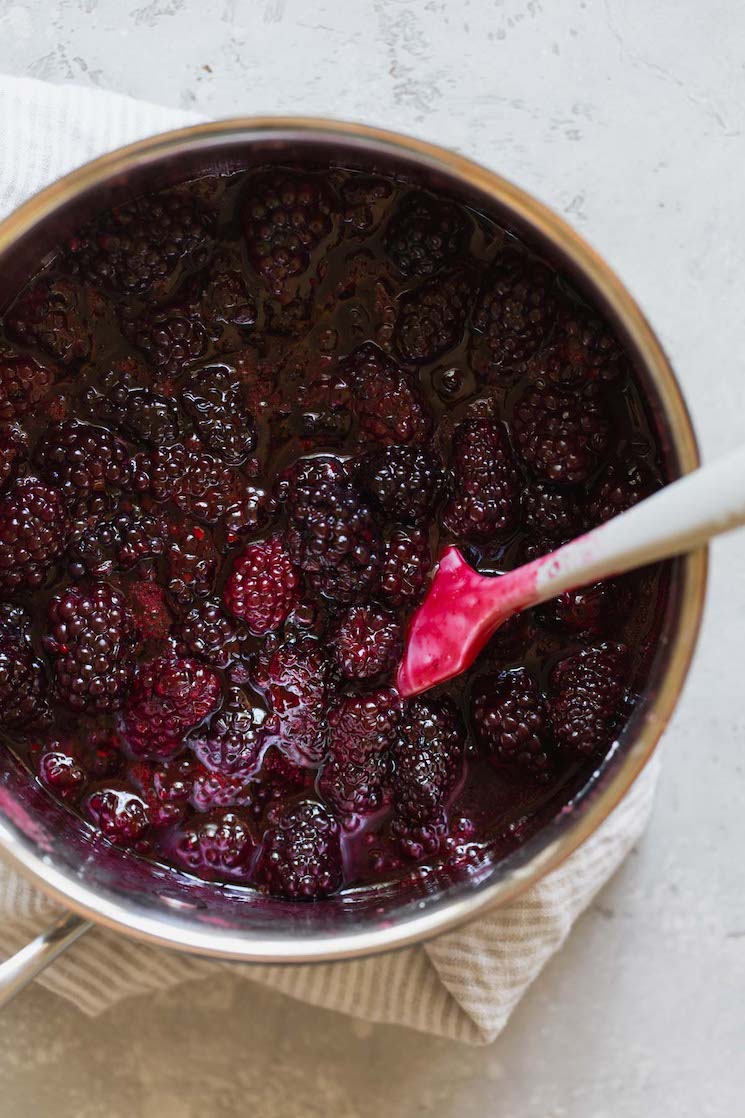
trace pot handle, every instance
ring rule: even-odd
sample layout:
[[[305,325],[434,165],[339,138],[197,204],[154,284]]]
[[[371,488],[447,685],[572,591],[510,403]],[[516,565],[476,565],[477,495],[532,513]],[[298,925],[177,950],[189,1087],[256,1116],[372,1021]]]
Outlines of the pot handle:
[[[0,1009],[4,1008],[11,1000],[45,968],[92,926],[91,922],[75,914],[67,913],[46,929],[33,940],[5,961],[0,964]]]

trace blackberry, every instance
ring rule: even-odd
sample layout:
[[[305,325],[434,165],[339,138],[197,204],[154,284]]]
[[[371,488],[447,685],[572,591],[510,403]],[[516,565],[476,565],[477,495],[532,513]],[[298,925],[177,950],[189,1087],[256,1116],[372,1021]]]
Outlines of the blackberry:
[[[266,695],[270,710],[266,722],[267,740],[276,744],[294,764],[302,766],[316,766],[326,753],[328,737],[327,707],[333,678],[332,666],[323,648],[314,638],[304,635],[278,645],[271,641],[262,652],[255,671],[254,680],[259,689]]]
[[[241,880],[248,880],[250,862],[254,847],[254,840],[250,828],[246,822],[233,812],[222,812],[211,818],[195,820],[178,834],[174,852],[179,861],[188,869],[194,871],[201,876],[219,880],[222,875]]]
[[[166,447],[177,441],[180,435],[178,412],[172,401],[146,388],[131,387],[123,380],[114,382],[106,396],[91,391],[86,398],[97,419],[117,428],[126,436],[136,442],[153,447]]]
[[[116,571],[127,571],[139,565],[158,558],[165,550],[165,525],[158,516],[143,513],[139,508],[126,512],[121,512],[111,520],[101,522],[77,534],[70,543],[68,550],[68,562],[71,575],[75,578],[91,577],[102,578]]]
[[[400,625],[393,614],[377,606],[366,605],[351,607],[342,617],[331,635],[331,643],[336,662],[343,676],[349,679],[367,679],[392,671],[397,664],[403,648],[403,639]]]
[[[429,363],[453,349],[462,339],[471,293],[471,285],[465,273],[459,270],[443,277],[436,277],[427,281],[420,287],[402,297],[395,328],[394,337],[398,352],[404,361],[415,363]]]
[[[407,818],[394,817],[390,824],[390,834],[401,854],[407,859],[413,862],[419,862],[426,858],[432,858],[444,851],[449,835],[448,822],[443,813],[425,822],[415,822]]]
[[[202,320],[214,341],[221,341],[226,328],[236,328],[241,332],[249,330],[255,325],[258,313],[255,301],[248,289],[245,278],[240,270],[219,265],[215,270],[210,270],[202,280],[197,302]]]
[[[356,471],[356,481],[364,493],[393,521],[413,525],[424,522],[430,514],[442,482],[442,469],[436,454],[418,447],[390,446],[369,451],[360,461]]]
[[[456,428],[453,438],[453,494],[443,512],[443,525],[457,536],[479,542],[487,541],[515,527],[519,514],[521,481],[504,426],[486,417],[464,419]]]
[[[473,354],[476,370],[487,377],[506,369],[519,367],[537,352],[553,326],[557,311],[554,272],[543,264],[514,249],[508,248],[501,253],[492,266],[478,300],[472,319],[473,328],[478,332]]]
[[[384,236],[384,245],[389,257],[403,275],[427,277],[454,261],[465,245],[468,229],[463,213],[456,205],[435,198],[425,193],[416,193],[407,197],[389,223]]]
[[[209,353],[209,338],[204,325],[198,317],[185,311],[178,306],[144,313],[134,318],[125,316],[122,320],[122,331],[129,340],[146,355],[159,374],[166,377],[176,377],[191,365],[201,360]]]
[[[4,488],[11,479],[17,475],[28,454],[28,440],[25,432],[15,424],[0,423],[0,490]]]
[[[87,320],[87,310],[82,304],[82,292],[66,281],[59,279],[42,277],[23,292],[6,314],[5,323],[9,333],[23,344],[37,347],[64,365],[89,358],[91,351],[92,339]]]
[[[543,482],[536,482],[526,487],[523,491],[522,504],[524,524],[530,531],[557,541],[562,541],[573,538],[582,530],[583,514],[577,494],[565,487],[557,488]]]
[[[348,487],[351,482],[346,465],[339,459],[330,455],[317,456],[298,459],[280,476],[277,487],[277,498],[279,503],[287,506],[288,514],[292,517],[296,508],[307,507],[311,502],[315,491],[327,485],[332,486]]]
[[[5,422],[21,418],[34,411],[47,395],[54,384],[55,374],[51,368],[41,364],[28,356],[0,353],[0,420]]]
[[[557,390],[546,380],[538,380],[533,387],[529,387],[515,404],[512,425],[522,457],[538,477],[551,482],[582,482],[586,480],[607,448],[609,433],[608,419],[601,401],[591,388],[569,395]]]
[[[116,845],[135,846],[144,839],[150,826],[149,812],[144,800],[129,790],[116,787],[105,787],[91,792],[84,801],[83,809],[88,818],[93,822],[104,837]]]
[[[277,508],[275,499],[263,486],[238,479],[231,495],[230,501],[222,517],[222,521],[228,543],[234,543],[241,535],[252,534],[265,528],[274,516]]]
[[[224,593],[225,604],[235,615],[245,621],[252,633],[260,636],[279,628],[299,601],[300,593],[299,573],[293,563],[282,535],[276,534],[266,540],[252,543],[234,560],[233,569],[226,582]]]
[[[344,206],[342,215],[344,222],[357,232],[369,234],[377,228],[381,220],[382,205],[392,194],[391,184],[381,177],[357,174],[342,186],[341,195]]]
[[[240,385],[224,367],[214,366],[200,371],[189,378],[181,392],[182,406],[191,418],[202,441],[209,449],[231,464],[239,464],[247,458],[256,445],[256,428],[253,419],[246,411],[241,398]]]
[[[161,293],[175,278],[180,267],[199,265],[206,257],[214,237],[214,217],[193,197],[177,191],[143,198],[116,208],[100,217],[69,244],[71,259],[85,279],[95,286],[104,286],[116,293],[134,295]]]
[[[51,599],[47,611],[48,629],[44,640],[45,648],[53,657],[57,691],[62,701],[76,711],[106,712],[119,709],[134,672],[134,655],[138,636],[123,595],[106,583],[95,583],[86,588],[72,587]]]
[[[90,496],[101,493],[109,489],[128,490],[131,484],[133,469],[131,456],[125,443],[105,429],[75,420],[50,424],[37,444],[34,457],[41,475],[49,482],[60,488],[69,504],[75,509]]]
[[[214,809],[232,807],[243,804],[247,791],[248,780],[241,775],[230,775],[216,772],[200,767],[194,781],[191,797],[191,802],[198,812],[210,812]]]
[[[170,635],[173,619],[167,605],[163,588],[156,582],[142,579],[132,580],[128,587],[129,602],[134,621],[145,642],[156,642],[160,647]]]
[[[0,499],[0,595],[7,596],[21,589],[37,587],[45,580],[52,566],[66,547],[71,527],[60,490],[49,487],[33,477],[25,477],[15,482]]]
[[[447,699],[437,700],[415,699],[408,705],[394,750],[395,769],[393,779],[394,800],[398,815],[414,823],[426,823],[438,817],[446,807],[448,800],[462,777],[465,752],[465,731],[456,707]]]
[[[589,527],[594,527],[624,512],[647,497],[659,487],[659,483],[648,467],[640,461],[630,459],[623,462],[614,462],[608,465],[590,490],[587,508],[587,522]]]
[[[331,231],[334,203],[326,186],[320,179],[278,170],[253,177],[248,183],[241,208],[241,215],[249,260],[266,281],[272,291],[280,296],[284,291],[288,280],[304,273],[309,267],[311,254]]]
[[[611,628],[630,605],[629,596],[618,580],[599,582],[571,591],[566,591],[557,598],[544,604],[539,610],[541,618],[571,631],[599,634]]]
[[[548,348],[535,359],[534,368],[538,375],[560,387],[571,389],[588,383],[607,382],[619,377],[628,365],[628,360],[617,338],[596,318],[578,307],[570,309],[560,316],[555,333]]]
[[[141,666],[135,678],[123,713],[122,728],[125,739],[135,755],[156,759],[170,757],[181,749],[186,732],[195,728],[220,705],[221,697],[221,684],[215,672],[196,659],[161,656]]]
[[[491,762],[496,765],[519,766],[537,774],[545,774],[550,767],[552,746],[551,729],[546,703],[533,676],[523,667],[478,680],[473,690],[471,714],[476,740]]]
[[[431,423],[419,390],[410,375],[373,343],[367,343],[353,352],[341,363],[340,371],[348,379],[353,391],[353,407],[358,420],[360,439],[386,444],[407,444],[424,442],[429,435]]]
[[[553,669],[550,679],[549,711],[557,745],[560,750],[571,755],[588,755],[607,747],[623,712],[626,698],[625,680],[628,666],[628,654],[622,645],[605,644],[594,648],[586,648],[561,660]]]
[[[219,602],[207,600],[194,605],[179,623],[176,630],[179,643],[179,652],[186,655],[192,655],[215,667],[225,669],[236,656],[238,649],[238,634],[234,623],[223,610]]]
[[[45,745],[43,749],[35,758],[36,772],[41,782],[62,800],[69,801],[76,799],[87,783],[87,774],[70,748],[61,742],[51,741]]]
[[[205,450],[199,440],[194,437],[181,444],[154,450],[149,455],[139,456],[136,461],[135,482],[138,489],[150,493],[157,502],[172,500],[182,511],[210,524],[216,523],[233,505],[240,479],[226,466]]]
[[[266,744],[264,726],[266,713],[262,707],[252,704],[249,697],[241,689],[233,688],[229,693],[223,706],[210,720],[209,724],[192,738],[189,744],[194,753],[208,770],[230,776],[239,776],[244,779],[254,775],[261,764]]]
[[[150,823],[155,827],[171,827],[182,821],[186,813],[193,790],[196,768],[193,758],[180,757],[172,761],[160,764],[144,761],[137,762],[131,766],[130,772],[133,781],[137,786],[147,806]]]
[[[329,713],[329,754],[319,774],[318,789],[323,798],[343,816],[363,816],[377,811],[389,802],[392,767],[391,750],[402,713],[402,702],[394,688],[385,688],[362,695],[342,699]]]
[[[309,800],[304,800],[281,811],[272,822],[265,833],[257,870],[258,876],[272,895],[293,900],[310,900],[322,898],[335,892],[341,887],[343,876],[339,825],[334,817],[322,804]]]
[[[166,551],[167,588],[176,603],[182,607],[190,606],[194,601],[209,596],[214,587],[218,565],[218,555],[211,537],[203,527],[178,524],[171,527],[169,540]]]
[[[393,606],[403,606],[413,604],[421,596],[432,561],[431,550],[427,534],[423,530],[399,528],[393,531],[387,541],[380,582],[380,594]]]
[[[23,610],[3,605],[0,609],[0,726],[20,726],[32,721],[41,711],[43,681],[43,670],[34,653],[30,638],[31,619]]]

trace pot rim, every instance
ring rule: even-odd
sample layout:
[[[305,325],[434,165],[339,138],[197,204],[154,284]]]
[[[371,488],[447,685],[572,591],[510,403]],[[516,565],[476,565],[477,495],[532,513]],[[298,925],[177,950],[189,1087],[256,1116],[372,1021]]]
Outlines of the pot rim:
[[[374,927],[311,938],[255,939],[221,929],[188,928],[167,910],[155,916],[142,909],[135,912],[97,894],[96,890],[53,866],[8,819],[0,815],[0,855],[47,895],[93,922],[144,942],[213,957],[263,963],[328,961],[372,955],[425,940],[466,923],[491,908],[510,901],[563,862],[600,826],[626,793],[650,757],[677,703],[692,659],[704,607],[708,550],[702,549],[679,560],[679,615],[663,676],[628,749],[592,791],[557,823],[545,825],[527,845],[531,856],[520,859],[499,879],[437,906]],[[92,160],[41,190],[0,223],[0,255],[61,206],[136,167],[142,168],[181,154],[225,145],[230,139],[338,144],[370,154],[398,157],[477,189],[556,249],[575,269],[623,328],[654,383],[668,426],[681,475],[699,466],[699,454],[690,416],[668,359],[639,306],[606,263],[562,218],[516,185],[471,160],[433,144],[401,134],[356,123],[305,117],[237,117],[170,131],[131,144]]]

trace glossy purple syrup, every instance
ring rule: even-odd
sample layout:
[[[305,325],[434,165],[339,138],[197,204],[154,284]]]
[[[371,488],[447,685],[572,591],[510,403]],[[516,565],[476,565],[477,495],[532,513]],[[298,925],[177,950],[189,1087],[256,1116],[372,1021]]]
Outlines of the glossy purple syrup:
[[[70,509],[76,530],[39,585],[2,594],[29,612],[34,653],[43,662],[45,699],[37,718],[1,726],[2,739],[71,809],[91,820],[90,796],[106,789],[143,796],[142,777],[121,723],[126,693],[111,711],[77,713],[61,695],[48,642],[48,603],[70,585],[89,586],[92,578],[72,568],[75,540],[118,513],[136,508],[215,546],[215,569],[208,600],[219,604],[235,561],[248,545],[291,528],[292,514],[282,479],[300,457],[326,455],[344,464],[354,489],[360,458],[378,445],[396,445],[396,438],[379,432],[349,371],[349,357],[371,342],[394,361],[422,406],[421,431],[412,438],[439,458],[444,481],[424,524],[432,564],[448,544],[456,544],[479,572],[496,575],[537,557],[593,523],[590,507],[607,472],[637,462],[651,488],[661,482],[661,454],[632,368],[614,338],[561,276],[550,273],[552,306],[542,340],[531,353],[489,363],[480,310],[504,252],[521,254],[529,278],[532,256],[489,217],[449,202],[444,224],[410,216],[421,204],[437,211],[444,201],[397,180],[334,168],[281,172],[292,195],[282,219],[302,224],[305,204],[312,209],[310,234],[275,254],[261,200],[269,170],[261,169],[227,177],[208,176],[162,196],[196,205],[209,235],[196,228],[159,242],[144,267],[150,284],[142,291],[137,268],[126,277],[128,253],[137,265],[153,214],[117,225],[118,249],[107,214],[64,244],[41,276],[41,291],[54,293],[40,311],[23,309],[23,295],[6,313],[0,338],[0,363],[30,357],[54,372],[54,382],[39,402],[14,419],[28,445],[3,488],[37,471],[37,450],[50,422],[76,419],[115,431],[137,463],[131,486],[121,490],[106,484],[84,510]],[[453,700],[463,727],[463,762],[438,814],[407,828],[420,836],[402,840],[395,779],[401,748],[392,742],[382,805],[364,815],[335,813],[341,837],[344,889],[382,882],[422,866],[477,862],[484,851],[510,849],[567,800],[615,739],[646,682],[666,595],[662,571],[655,567],[615,581],[594,613],[583,600],[541,607],[507,621],[464,675],[434,690],[432,701]],[[591,757],[554,750],[546,773],[486,756],[473,730],[471,697],[474,680],[525,667],[549,697],[553,667],[566,656],[604,642],[622,642],[628,653],[623,699]],[[513,409],[544,370],[543,360],[567,320],[585,319],[618,353],[612,379],[591,372],[581,383],[557,370],[561,402],[570,414],[588,394],[607,416],[608,436],[581,481],[562,478],[546,485],[583,508],[574,531],[548,533],[526,514],[527,489],[544,481],[514,436]],[[139,485],[142,459],[158,447],[133,427],[110,417],[114,385],[127,381],[131,391],[153,390],[170,403],[179,443],[208,436],[184,389],[202,368],[228,378],[256,428],[251,450],[209,450],[227,485],[251,486],[261,510],[251,523]],[[193,748],[220,710],[200,726],[188,727],[173,758],[184,762],[185,793],[177,823],[148,823],[130,847],[141,856],[185,869],[177,850],[185,832],[229,811],[251,833],[251,851],[236,873],[193,866],[205,878],[266,889],[260,866],[265,833],[281,809],[308,798],[322,801],[319,763],[282,772],[293,743],[274,733],[265,739],[260,769],[207,806],[192,782],[206,778]],[[444,525],[452,494],[471,485],[455,470],[453,444],[461,422],[485,416],[505,433],[518,485],[519,511],[505,530],[461,536]],[[309,634],[328,647],[348,605],[327,594],[302,570],[300,601],[285,622],[267,636],[255,636],[240,618],[231,618],[234,634],[225,656],[210,654],[224,697],[231,688],[271,723],[273,702],[256,678],[261,651]],[[135,669],[156,657],[184,654],[183,618],[193,604],[187,578],[183,603],[170,585],[164,552],[125,569],[117,562],[99,578],[123,594],[139,631]],[[451,275],[461,287],[445,303],[457,309],[455,327],[446,320],[436,357],[415,360],[400,327],[412,299]],[[357,682],[333,674],[326,703],[389,686],[396,679],[397,664]],[[51,783],[43,762],[58,742],[83,775],[75,787]],[[373,578],[356,604],[384,604],[404,628],[427,586],[404,606],[391,604]],[[374,506],[375,522],[384,544],[401,523]],[[526,311],[531,330],[544,311]],[[507,299],[524,299],[530,279]]]

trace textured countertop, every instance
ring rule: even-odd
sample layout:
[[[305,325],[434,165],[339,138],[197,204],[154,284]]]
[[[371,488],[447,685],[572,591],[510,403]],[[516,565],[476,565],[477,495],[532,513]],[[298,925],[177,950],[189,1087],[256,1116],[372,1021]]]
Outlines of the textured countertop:
[[[359,119],[418,134],[470,154],[531,190],[566,216],[610,261],[640,300],[672,356],[708,457],[741,443],[745,410],[745,205],[744,66],[745,7],[734,0],[404,0],[22,0],[0,0],[0,71],[97,86],[212,115],[296,112]],[[744,794],[745,538],[716,543],[706,621],[690,681],[668,736],[665,766],[652,826],[638,848],[578,925],[567,945],[524,999],[503,1036],[490,1048],[470,1049],[391,1028],[364,1026],[225,977],[148,1001],[132,1000],[93,1022],[43,990],[26,991],[3,1016],[1,1117],[66,1118],[190,1118],[200,1116],[391,1118],[635,1118],[639,1115],[717,1116],[742,1114],[745,1094],[745,827]]]

